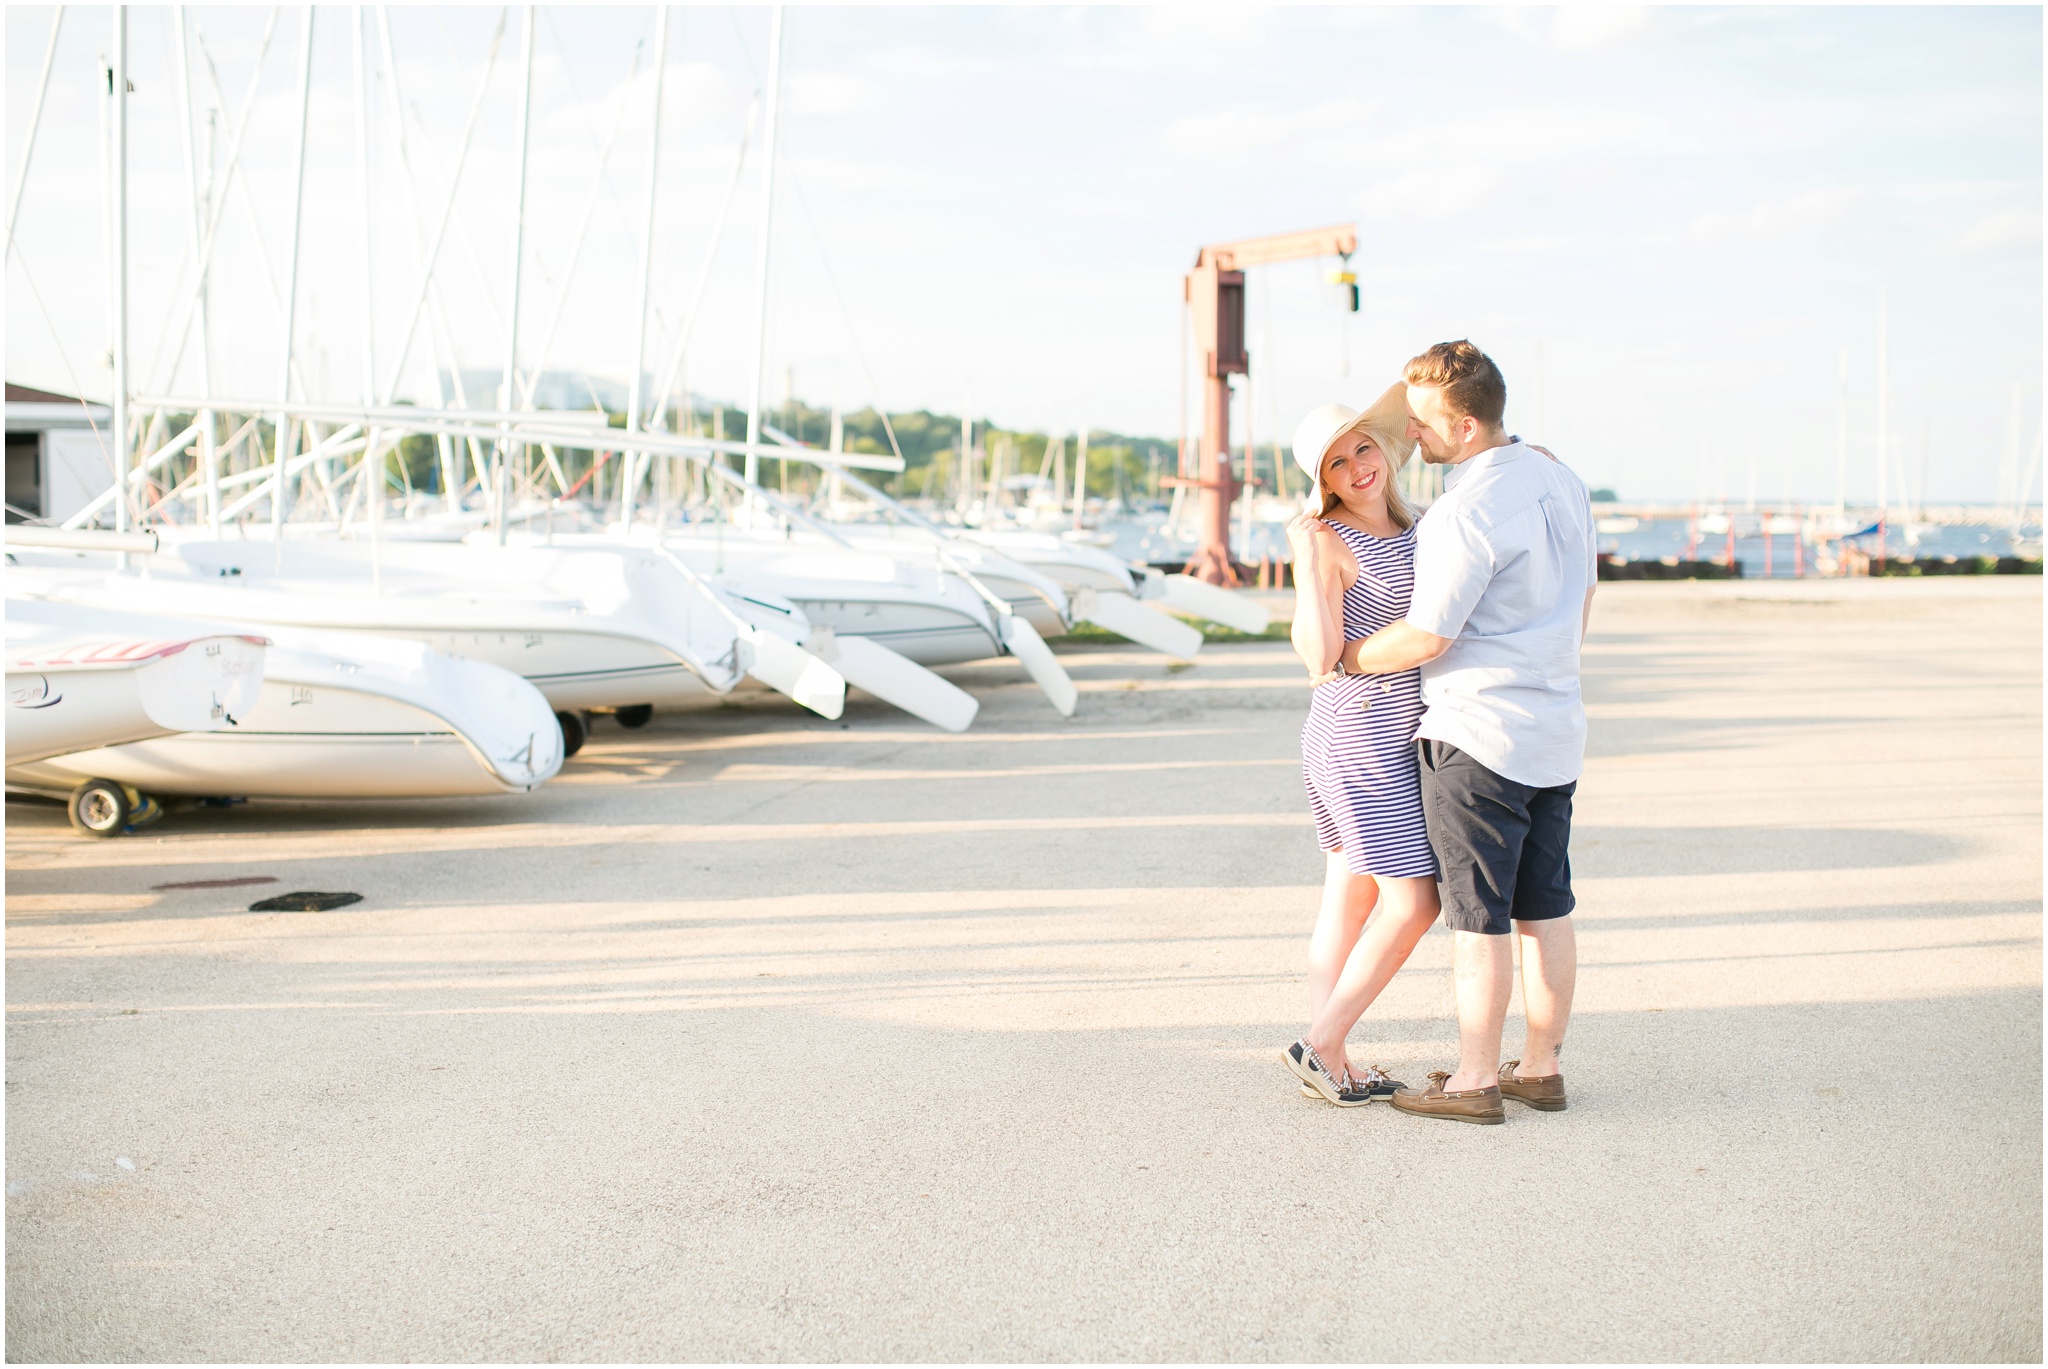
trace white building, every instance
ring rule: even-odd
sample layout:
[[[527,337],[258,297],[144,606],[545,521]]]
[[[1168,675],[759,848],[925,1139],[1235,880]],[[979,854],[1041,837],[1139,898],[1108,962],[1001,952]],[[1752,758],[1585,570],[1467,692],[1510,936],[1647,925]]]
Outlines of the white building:
[[[5,388],[6,469],[5,478],[5,521],[10,524],[34,520],[60,525],[113,483],[114,450],[110,407],[7,382]]]

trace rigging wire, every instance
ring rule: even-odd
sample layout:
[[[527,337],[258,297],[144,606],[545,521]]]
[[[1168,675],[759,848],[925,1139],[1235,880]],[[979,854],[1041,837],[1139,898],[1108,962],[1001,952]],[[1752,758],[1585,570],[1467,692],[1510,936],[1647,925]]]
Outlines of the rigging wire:
[[[599,186],[593,185],[591,193],[586,199],[555,306],[522,398],[522,407],[532,403],[570,297],[569,289],[580,261],[583,244],[597,205]],[[598,150],[598,176],[607,179],[610,154],[624,120],[631,90],[637,78],[646,40],[636,40],[626,79],[621,89],[612,127]],[[581,107],[581,93],[571,78],[572,91]],[[586,387],[591,389],[593,399],[597,398],[586,374]]]
[[[242,104],[231,131],[226,168],[216,192],[219,199],[208,207],[209,219],[199,264],[199,280],[185,302],[176,334],[178,340],[165,381],[176,374],[191,335],[191,324],[199,303],[199,286],[207,277],[220,228],[225,224],[228,196],[238,188],[252,222],[252,230],[274,305],[283,314],[282,297],[271,269],[261,229],[241,167],[241,150],[253,116],[253,106],[269,47],[275,35],[281,6],[271,7]],[[191,18],[193,37],[206,64],[209,81],[222,110],[228,106],[223,86],[195,14]],[[306,380],[296,357],[292,365],[303,389]],[[161,336],[152,351],[152,368],[164,342]]]
[[[107,438],[92,417],[90,404],[85,398],[85,390],[72,366],[60,334],[35,282],[34,274],[19,243],[11,240],[6,246],[21,267],[22,277],[51,336],[59,361],[63,365],[68,382],[81,403],[89,426],[96,439],[111,483],[119,484]]]
[[[454,190],[450,187],[450,220],[476,277],[476,285],[490,311],[493,324],[501,334],[507,330],[505,311],[464,218],[452,211]],[[404,102],[432,173],[446,181],[441,157],[416,98]],[[525,245],[524,258],[537,270],[543,284],[558,291],[558,303],[566,302],[569,282],[567,275],[558,283],[537,245],[530,240]],[[540,369],[535,366],[521,387],[526,399],[522,401],[516,396],[507,397],[506,404],[513,409],[529,402],[539,383]],[[596,408],[604,408],[601,398],[594,387],[580,347],[576,349],[579,375]],[[620,111],[622,117],[642,44],[636,43],[634,69],[628,73],[627,89],[620,93]],[[445,45],[450,41],[437,10],[435,18]],[[560,315],[560,308],[550,324],[550,344]],[[571,78],[570,87],[580,103],[580,89]],[[566,57],[566,45],[560,44],[557,31],[557,43]],[[459,178],[462,168],[459,160],[455,174]],[[607,171],[603,185],[611,187]],[[573,274],[574,257],[568,270]]]
[[[35,107],[22,166],[17,178],[7,218],[5,248],[19,263],[23,279],[49,333],[73,394],[78,398],[112,483],[119,483],[107,437],[93,418],[85,389],[71,364],[66,348],[34,278],[34,273],[15,235],[45,98],[59,38],[65,7],[60,5],[56,9],[40,75]],[[135,511],[133,496],[127,496],[131,511]]]
[[[56,7],[40,74],[24,152],[24,159],[11,196],[6,225],[6,241],[12,242],[33,155],[66,6],[60,5]]]
[[[549,26],[558,48],[564,57],[563,72],[575,98],[578,112],[592,143],[596,143],[595,131],[584,112],[581,90],[569,68],[566,58],[568,47],[555,24],[550,7],[541,7],[540,14]],[[632,218],[609,171],[606,167],[602,172],[602,182],[618,214],[621,228],[632,238]],[[646,42],[636,39],[636,53]],[[636,245],[629,240],[629,247],[637,249]]]
[[[735,200],[744,168],[755,116],[760,106],[761,91],[757,90],[750,102],[734,167],[689,308],[682,318],[679,335],[661,386],[657,391],[657,404],[650,423],[653,428],[662,428],[677,384],[681,377],[689,343],[701,311],[701,307],[732,205]]]
[[[902,462],[903,454],[892,424],[879,399],[879,389],[853,326],[853,322],[807,197],[796,174],[793,156],[786,149],[782,155],[783,171],[803,210],[819,255],[847,330],[847,334],[868,385],[870,402],[880,418],[894,454]],[[759,84],[759,68],[754,64],[748,40],[733,10],[729,6],[726,11],[751,77]]]
[[[880,389],[854,326],[853,320],[808,199],[796,174],[793,157],[785,153],[784,160],[790,185],[811,229],[814,243],[846,328],[848,339],[868,385],[870,401],[880,418],[894,454],[899,461],[904,461],[903,454],[892,424],[880,400]]]

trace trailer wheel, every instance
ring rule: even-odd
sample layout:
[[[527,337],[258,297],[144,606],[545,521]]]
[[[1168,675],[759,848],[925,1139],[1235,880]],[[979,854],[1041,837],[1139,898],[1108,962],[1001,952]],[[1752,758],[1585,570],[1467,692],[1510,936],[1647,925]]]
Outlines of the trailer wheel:
[[[128,823],[130,807],[126,791],[118,783],[103,779],[88,779],[74,790],[67,805],[69,819],[74,829],[89,836],[106,838],[118,835]]]
[[[560,711],[555,716],[562,733],[564,761],[576,754],[586,741],[587,731],[583,718],[576,712]]]
[[[615,710],[615,716],[620,726],[629,729],[636,729],[644,727],[649,723],[653,715],[653,708],[651,704],[637,704],[628,706],[621,706]]]

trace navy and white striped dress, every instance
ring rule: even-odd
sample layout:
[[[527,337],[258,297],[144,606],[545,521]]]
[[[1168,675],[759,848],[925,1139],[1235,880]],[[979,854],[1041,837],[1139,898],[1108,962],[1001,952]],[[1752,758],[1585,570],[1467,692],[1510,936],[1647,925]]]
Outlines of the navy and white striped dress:
[[[1393,674],[1340,677],[1313,690],[1311,708],[1302,733],[1303,771],[1320,846],[1324,851],[1342,850],[1353,874],[1395,877],[1435,877],[1438,870],[1427,839],[1414,738],[1423,712],[1418,669]],[[1415,539],[1412,527],[1391,538],[1376,538],[1339,522],[1326,521],[1356,557],[1360,573],[1342,601],[1344,639],[1362,639],[1404,617],[1412,597]]]

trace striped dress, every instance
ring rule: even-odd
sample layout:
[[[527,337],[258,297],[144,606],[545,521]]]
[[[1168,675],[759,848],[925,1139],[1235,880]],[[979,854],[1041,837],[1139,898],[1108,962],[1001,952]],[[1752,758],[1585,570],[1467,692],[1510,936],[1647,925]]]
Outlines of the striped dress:
[[[1321,849],[1343,852],[1353,874],[1395,877],[1435,877],[1438,871],[1428,841],[1421,800],[1415,737],[1423,711],[1418,670],[1394,674],[1343,677],[1316,688],[1302,734],[1303,772]],[[1379,539],[1337,522],[1328,522],[1358,561],[1360,574],[1343,599],[1342,616],[1345,640],[1361,639],[1403,618],[1413,591],[1414,529]]]

